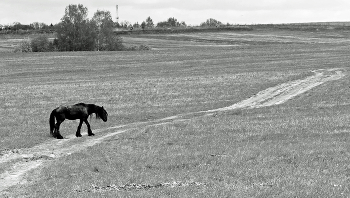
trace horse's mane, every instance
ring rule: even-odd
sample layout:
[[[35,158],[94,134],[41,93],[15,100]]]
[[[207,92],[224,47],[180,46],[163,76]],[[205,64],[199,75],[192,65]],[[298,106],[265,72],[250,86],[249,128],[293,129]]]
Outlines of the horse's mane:
[[[101,118],[99,114],[100,114],[100,110],[95,113],[96,117],[96,119],[101,119]]]

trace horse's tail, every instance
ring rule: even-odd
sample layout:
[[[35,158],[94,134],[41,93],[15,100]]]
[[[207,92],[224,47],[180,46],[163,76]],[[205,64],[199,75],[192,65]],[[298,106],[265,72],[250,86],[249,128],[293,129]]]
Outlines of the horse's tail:
[[[50,126],[50,133],[53,137],[54,136],[55,122],[55,115],[56,109],[55,109],[51,112],[49,120]]]

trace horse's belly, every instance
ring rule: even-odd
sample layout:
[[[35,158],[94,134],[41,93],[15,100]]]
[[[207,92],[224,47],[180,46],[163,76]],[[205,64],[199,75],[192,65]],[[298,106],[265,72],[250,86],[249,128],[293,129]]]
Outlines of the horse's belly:
[[[66,119],[73,120],[80,119],[84,117],[80,114],[66,114]]]

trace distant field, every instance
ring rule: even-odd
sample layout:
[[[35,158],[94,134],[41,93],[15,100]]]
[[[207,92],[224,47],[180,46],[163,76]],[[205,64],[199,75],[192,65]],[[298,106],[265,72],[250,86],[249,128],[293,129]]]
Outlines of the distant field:
[[[347,143],[348,138],[350,101],[348,70],[350,37],[348,32],[251,31],[247,32],[230,32],[154,35],[130,35],[123,37],[125,44],[148,44],[153,50],[136,52],[80,52],[48,53],[0,53],[0,89],[1,97],[0,110],[0,157],[13,153],[20,153],[26,149],[50,141],[48,119],[50,112],[58,106],[82,102],[102,105],[107,109],[109,116],[107,124],[93,118],[91,122],[92,130],[97,130],[95,137],[87,137],[85,125],[82,129],[83,138],[71,140],[79,148],[79,141],[96,138],[113,131],[113,127],[140,122],[145,122],[182,114],[226,107],[250,97],[262,90],[290,81],[313,75],[311,71],[319,69],[342,68],[346,76],[339,80],[325,83],[281,105],[254,109],[245,109],[208,116],[198,116],[188,120],[159,125],[136,128],[129,132],[114,136],[105,141],[86,150],[56,159],[45,160],[40,168],[32,170],[25,178],[27,182],[2,191],[3,195],[18,197],[163,197],[236,197],[307,196],[335,197],[350,193],[348,166],[350,159],[350,148]],[[61,126],[61,135],[66,136],[74,134],[78,125],[78,121],[65,121]],[[0,163],[0,174],[5,173],[12,162]],[[0,40],[0,47],[13,45],[10,41]],[[43,160],[34,158],[27,161]]]

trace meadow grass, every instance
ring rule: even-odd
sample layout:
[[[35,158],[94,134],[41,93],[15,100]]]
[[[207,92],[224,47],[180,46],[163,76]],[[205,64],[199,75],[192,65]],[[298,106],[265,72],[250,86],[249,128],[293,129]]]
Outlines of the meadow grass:
[[[1,105],[2,110],[0,142],[3,150],[30,147],[51,138],[49,134],[48,118],[51,111],[59,105],[68,105],[81,102],[92,103],[105,106],[110,116],[110,122],[103,125],[93,120],[92,128],[99,128],[165,117],[178,114],[216,108],[232,104],[248,97],[267,87],[296,78],[309,75],[309,71],[301,67],[290,70],[283,68],[278,69],[279,61],[271,63],[264,61],[266,53],[263,49],[256,50],[256,54],[243,58],[239,54],[243,54],[243,50],[228,50],[224,48],[215,48],[209,49],[205,47],[199,51],[189,48],[179,51],[119,52],[83,52],[61,53],[1,54],[3,58],[0,64],[2,72],[0,81],[2,98]],[[63,136],[75,132],[77,123],[71,122],[65,122],[62,126]],[[290,57],[286,57],[282,62],[289,61]],[[244,50],[250,55],[250,50]],[[260,52],[260,58],[256,57]]]
[[[350,148],[348,144],[349,136],[349,107],[346,100],[335,100],[331,97],[326,97],[320,102],[317,98],[327,90],[330,95],[338,95],[347,88],[337,89],[339,82],[320,86],[312,91],[311,96],[300,96],[286,104],[267,108],[239,110],[219,113],[214,116],[206,116],[159,126],[151,126],[116,136],[105,142],[81,152],[63,158],[50,166],[42,168],[37,176],[41,180],[26,188],[27,195],[47,197],[336,197],[349,195],[349,174]],[[118,186],[134,184],[153,186],[171,182],[195,183],[199,185],[121,190],[116,190]],[[344,78],[339,84],[346,84],[350,81]]]
[[[32,171],[27,179],[30,183],[10,188],[9,195],[17,197],[220,197],[286,197],[317,196],[330,197],[346,195],[349,191],[348,177],[349,151],[347,144],[349,124],[348,80],[346,76],[341,80],[321,85],[281,105],[267,108],[236,110],[162,125],[143,127],[114,137],[83,152],[75,153],[57,160],[47,162],[48,166]],[[265,33],[243,33],[239,37],[252,42],[231,45],[236,33],[232,34],[224,46],[213,43],[209,38],[223,37],[214,33],[207,33],[204,39],[187,43],[192,34],[158,37],[146,36],[153,50],[144,52],[88,52],[17,54],[1,54],[3,60],[0,64],[2,72],[0,80],[2,97],[1,106],[0,146],[2,151],[30,147],[50,139],[48,128],[48,117],[51,110],[61,104],[70,104],[79,102],[94,103],[105,106],[109,114],[109,121],[105,123],[92,121],[93,129],[151,120],[184,113],[213,109],[230,105],[247,98],[266,88],[291,80],[303,78],[315,69],[348,67],[348,51],[346,38],[323,43],[321,34],[311,44],[308,39],[316,35],[294,32],[288,35],[300,38],[290,40],[287,33],[276,34],[279,38],[273,42],[263,42]],[[62,135],[74,134],[78,123],[70,121],[62,124]],[[119,190],[124,186],[142,186],[128,190]],[[124,40],[133,40],[132,36]]]

